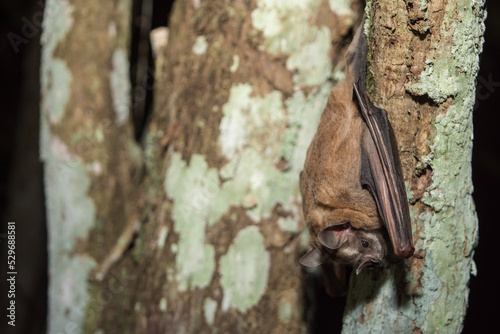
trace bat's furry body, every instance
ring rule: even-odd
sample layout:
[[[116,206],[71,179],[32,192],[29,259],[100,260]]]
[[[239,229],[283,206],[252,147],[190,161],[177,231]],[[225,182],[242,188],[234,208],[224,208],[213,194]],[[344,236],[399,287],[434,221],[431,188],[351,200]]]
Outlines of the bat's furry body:
[[[309,147],[306,160],[301,178],[301,192],[303,196],[303,211],[308,214],[305,218],[312,233],[316,235],[324,228],[334,222],[350,222],[353,227],[360,229],[372,230],[381,228],[383,224],[378,214],[376,203],[369,190],[362,188],[360,181],[361,157],[361,143],[363,135],[368,131],[364,122],[358,110],[358,106],[353,100],[352,78],[341,83],[331,92],[316,133]]]
[[[316,266],[330,260],[355,266],[357,274],[366,266],[383,265],[387,257],[407,258],[413,255],[412,237],[409,210],[396,140],[385,110],[378,108],[372,104],[365,92],[366,60],[366,42],[361,27],[357,32],[347,54],[347,78],[332,90],[315,135],[308,150],[303,172],[301,174],[300,187],[303,200],[303,214],[311,234],[311,246],[314,248],[301,259],[301,263],[307,266]]]
[[[384,225],[379,215],[376,203],[371,193],[360,181],[362,162],[362,144],[365,140],[370,144],[369,131],[359,111],[359,106],[353,99],[353,78],[349,78],[332,90],[315,135],[308,150],[304,169],[301,175],[300,186],[303,199],[303,207],[304,217],[312,235],[311,242],[313,249],[301,262],[306,265],[315,266],[331,259],[342,263],[356,265],[358,272],[365,266],[383,262],[388,252],[382,229]]]

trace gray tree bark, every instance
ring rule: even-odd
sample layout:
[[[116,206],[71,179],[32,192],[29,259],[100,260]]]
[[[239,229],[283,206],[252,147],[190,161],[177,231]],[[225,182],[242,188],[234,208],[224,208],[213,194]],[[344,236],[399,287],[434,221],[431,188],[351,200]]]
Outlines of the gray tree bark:
[[[344,315],[343,333],[457,333],[461,331],[466,310],[470,275],[475,273],[473,254],[477,243],[478,225],[472,197],[471,162],[473,129],[472,114],[475,98],[475,82],[479,67],[479,55],[482,51],[485,13],[483,1],[435,1],[387,0],[383,1],[369,1],[367,5],[368,21],[365,28],[369,36],[369,88],[375,104],[388,110],[390,120],[394,126],[399,143],[410,202],[417,253],[424,255],[424,260],[412,259],[407,263],[377,274],[366,272],[351,278],[348,302]]]
[[[130,20],[130,2],[122,0],[103,4],[95,1],[47,0],[42,39],[42,86],[41,149],[45,170],[49,248],[49,332],[133,333],[304,332],[301,270],[297,259],[307,239],[301,217],[298,177],[309,144],[334,80],[342,79],[344,49],[351,30],[361,19],[358,2],[340,4],[336,1],[316,0],[305,2],[243,1],[176,1],[170,22],[170,37],[157,62],[156,106],[145,140],[140,146],[134,142],[129,113],[130,89],[127,54]]]
[[[130,28],[130,1],[124,0],[104,3],[95,1],[47,0],[45,7],[42,36],[40,149],[44,170],[48,232],[49,281],[48,302],[48,333],[93,332],[100,328],[101,313],[113,314],[118,305],[124,305],[129,292],[124,269],[119,268],[108,274],[111,264],[117,261],[121,248],[128,246],[127,240],[140,218],[139,206],[141,194],[137,176],[141,165],[139,149],[133,139],[133,133],[129,118],[128,36]]]

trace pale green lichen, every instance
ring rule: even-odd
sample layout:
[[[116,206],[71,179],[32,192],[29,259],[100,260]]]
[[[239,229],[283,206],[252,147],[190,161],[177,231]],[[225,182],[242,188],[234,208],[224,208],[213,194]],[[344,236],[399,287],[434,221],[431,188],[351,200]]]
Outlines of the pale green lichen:
[[[179,153],[174,153],[171,158],[171,163],[165,179],[165,190],[168,196],[175,200],[172,212],[172,217],[174,221],[174,229],[179,235],[178,249],[176,259],[177,279],[180,291],[195,287],[205,287],[210,283],[215,267],[215,252],[213,246],[205,243],[205,229],[211,215],[217,209],[212,207],[212,199],[219,195],[219,183],[217,174],[214,169],[209,169],[202,156],[193,155],[189,166],[184,162]]]
[[[100,143],[104,142],[104,134],[103,130],[101,126],[98,126],[95,131],[95,135],[94,137],[98,143]]]
[[[218,194],[213,201],[224,212],[223,205],[239,204],[247,210],[248,215],[256,221],[270,215],[276,204],[281,203],[285,209],[292,213],[291,217],[278,220],[279,227],[290,233],[298,233],[298,210],[293,200],[299,196],[298,176],[304,162],[307,148],[315,132],[332,85],[327,82],[314,90],[306,97],[302,91],[298,91],[285,102],[289,118],[285,117],[280,95],[273,92],[264,97],[252,97],[252,87],[247,84],[238,84],[232,87],[227,104],[223,106],[224,117],[221,122],[220,139],[221,149],[230,161],[220,169],[220,176],[224,181]],[[288,168],[284,171],[278,170],[275,165],[276,157],[282,157],[288,161]],[[305,244],[308,237],[306,231],[302,238]],[[282,315],[287,318],[287,310],[285,306]],[[270,118],[267,114],[271,110],[274,115]],[[226,302],[224,310],[228,307],[228,296]],[[309,122],[300,122],[306,118]],[[254,138],[262,138],[260,141]]]
[[[369,19],[365,19],[365,21],[363,27],[363,31],[368,41],[370,38],[372,21]],[[370,18],[371,16],[372,2],[371,0],[367,0],[366,3],[364,10],[364,14],[366,18]],[[368,61],[370,61],[370,57],[368,54]],[[367,51],[370,52],[370,50]]]
[[[252,148],[244,151],[238,159],[238,168],[236,169],[234,178],[229,181],[224,183],[223,188],[224,201],[231,203],[231,198],[241,198],[238,204],[244,199],[250,196],[254,197],[257,201],[254,206],[247,209],[247,212],[254,221],[258,221],[263,217],[269,217],[276,204],[280,203],[287,209],[292,198],[293,183],[290,182],[292,176],[288,173],[283,173],[278,170],[270,157],[264,157]]]
[[[54,53],[58,44],[66,35],[73,24],[73,19],[72,15],[74,8],[67,0],[47,0],[45,7],[41,43],[43,45],[41,59],[41,89],[43,93],[42,104],[42,112],[48,113],[51,123],[59,123],[64,115],[67,102],[69,101],[72,76],[70,71],[65,62],[55,57]],[[57,89],[53,89],[54,85],[57,85]]]
[[[288,55],[287,68],[294,72],[294,95],[285,101],[286,111],[281,100],[281,93],[272,92],[263,97],[251,97],[252,87],[247,84],[238,84],[231,88],[229,101],[223,108],[225,116],[221,122],[220,146],[222,151],[230,161],[221,172],[223,178],[245,183],[245,168],[252,175],[247,194],[254,195],[258,201],[257,205],[249,210],[249,215],[256,220],[264,215],[268,215],[277,202],[288,208],[292,207],[289,201],[298,196],[298,175],[304,163],[306,150],[315,132],[321,114],[332,86],[327,79],[331,76],[330,49],[330,31],[325,27],[311,26],[309,22],[319,9],[319,0],[297,1],[268,1],[258,0],[256,9],[251,14],[253,26],[263,33],[265,50],[274,55],[282,54]],[[284,171],[279,171],[275,168],[277,156],[287,163]],[[304,86],[314,87],[307,96],[300,88]],[[253,171],[245,166],[253,166],[259,171]],[[302,122],[305,117],[309,122]]]
[[[160,230],[159,237],[158,235],[157,245],[159,249],[163,249],[163,248],[165,244],[166,238],[168,233],[168,229],[166,226],[162,226],[162,227]]]
[[[77,329],[84,323],[86,306],[90,299],[87,289],[87,283],[89,272],[97,265],[92,258],[77,254],[72,255],[77,240],[87,238],[89,230],[93,227],[95,216],[95,207],[93,202],[88,196],[90,181],[83,164],[77,157],[71,154],[65,144],[54,135],[50,134],[47,118],[42,118],[41,129],[41,157],[44,162],[45,188],[47,198],[48,236],[50,240],[48,252],[51,256],[49,262],[49,273],[51,280],[49,287],[49,327],[51,332],[63,331],[69,322]]]
[[[409,187],[409,183],[406,181],[405,180],[405,185],[407,198],[410,203],[412,202],[414,198],[414,194]]]
[[[197,55],[201,55],[205,53],[207,49],[208,45],[207,41],[205,36],[201,35],[202,36],[197,36],[197,37],[194,44],[192,49],[193,53]]]
[[[281,203],[288,207],[296,184],[297,173],[281,172],[275,167],[276,156],[280,154],[292,156],[295,148],[293,144],[289,145],[286,150],[282,147],[287,123],[283,104],[280,92],[274,91],[263,97],[250,97],[253,89],[249,84],[237,84],[231,88],[229,100],[223,107],[224,118],[221,120],[219,142],[223,153],[230,162],[223,167],[220,172],[221,177],[226,181],[222,186],[220,196],[216,199],[219,203],[238,204],[246,208],[250,216],[257,221],[262,217],[270,214],[276,203]],[[299,129],[294,129],[293,136],[298,136]]]
[[[72,13],[74,8],[66,0],[46,0],[41,41],[42,45],[41,68],[41,87],[42,91],[40,144],[41,158],[44,163],[44,173],[49,245],[49,269],[50,280],[48,290],[48,332],[63,332],[70,328],[81,328],[85,320],[86,307],[90,299],[87,289],[89,272],[96,266],[95,260],[87,256],[74,253],[75,242],[86,238],[95,221],[95,207],[92,199],[88,197],[90,182],[85,166],[77,156],[73,155],[63,141],[51,133],[51,124],[57,124],[63,119],[70,96],[72,75],[65,62],[55,57],[54,53],[59,43],[65,38],[73,23]]]
[[[285,218],[281,217],[283,218],[278,219],[278,226],[283,230],[289,232],[294,233],[298,232],[298,222],[296,218],[297,217],[289,218]]]
[[[351,2],[351,0],[329,0],[329,5],[331,9],[331,10],[339,15],[352,15]]]
[[[239,56],[237,55],[233,55],[233,63],[230,68],[230,72],[232,73],[236,72],[239,67]]]
[[[164,297],[163,296],[160,300],[159,307],[160,311],[164,312],[167,311],[167,299]]]
[[[332,75],[332,79],[336,82],[340,82],[344,80],[346,76],[346,74],[344,71],[345,66],[343,65],[337,65],[333,70]]]
[[[428,7],[428,4],[426,0],[421,0],[419,5],[419,9],[422,11],[426,11]]]
[[[461,84],[458,82],[459,78],[450,72],[449,64],[446,63],[450,60],[448,59],[443,59],[439,60],[426,60],[426,68],[421,73],[419,82],[411,85],[407,90],[416,95],[427,95],[433,100],[438,103],[443,103],[447,98],[456,96],[461,88]]]
[[[298,175],[303,165],[307,148],[313,136],[331,88],[331,84],[326,84],[311,92],[308,97],[300,90],[285,102],[288,112],[288,119],[286,116],[280,92],[274,91],[261,98],[251,96],[253,89],[249,84],[237,84],[231,88],[229,100],[223,107],[224,118],[221,120],[219,142],[223,153],[230,161],[220,170],[220,176],[225,180],[219,199],[220,203],[239,204],[245,207],[250,216],[256,221],[265,216],[269,215],[276,204],[280,203],[286,208],[290,208],[292,198],[298,196]],[[280,157],[289,163],[285,172],[276,169],[276,157]],[[252,205],[245,205],[243,201],[250,198]],[[299,122],[306,117],[310,121],[303,123]]]
[[[130,91],[131,89],[129,77],[129,63],[126,49],[118,48],[113,52],[112,63],[112,69],[110,75],[110,87],[113,106],[116,116],[116,123],[119,127],[123,125],[128,121],[130,107],[129,103],[130,99]]]
[[[279,91],[272,91],[263,98],[250,96],[253,89],[251,85],[247,84],[236,84],[231,88],[228,102],[222,108],[224,117],[220,124],[220,131],[219,142],[222,152],[229,160],[233,159],[245,149],[251,147],[261,152],[271,151],[273,147],[279,140],[286,126],[286,121],[281,94]],[[273,128],[273,132],[268,130]]]
[[[351,292],[349,298],[367,302],[352,303],[350,299],[343,318],[343,333],[405,333],[408,329],[419,328],[423,325],[425,318],[422,309],[426,309],[439,298],[442,285],[436,278],[433,267],[429,267],[427,262],[424,269],[424,275],[421,279],[427,290],[424,295],[415,296],[412,301],[411,296],[406,295],[406,291],[395,292],[400,281],[395,281],[396,269],[392,266],[379,273],[376,282],[371,277],[372,273],[364,271],[355,279],[354,274],[351,278],[350,287]],[[367,319],[361,324],[359,319]],[[406,276],[406,281],[412,278]]]
[[[48,112],[51,124],[56,124],[60,122],[64,116],[66,105],[69,100],[72,77],[71,73],[65,62],[59,59],[52,58],[43,69],[42,88],[46,93],[42,102],[42,108]],[[57,90],[51,87],[57,83]]]
[[[68,0],[47,0],[45,4],[44,15],[44,19],[42,25],[43,31],[42,29],[41,43],[43,46],[42,57],[46,57],[48,56],[52,57],[56,47],[61,40],[63,40],[73,24],[74,20],[72,15],[74,8]]]
[[[322,112],[325,106],[332,87],[331,83],[326,82],[318,88],[310,92],[307,97],[303,91],[296,91],[290,98],[285,101],[286,109],[288,113],[288,128],[285,130],[286,138],[294,138],[288,141],[282,141],[279,148],[280,156],[289,161],[291,174],[295,176],[295,184],[298,184],[297,176],[303,168],[307,150],[312,139],[317,129]],[[302,121],[305,119],[309,120],[306,122]]]
[[[314,38],[312,38],[299,50],[291,54],[286,63],[287,68],[291,71],[295,73],[293,78],[295,84],[303,86],[312,86],[317,85],[325,81],[331,74],[331,61],[328,55],[331,46],[330,45],[331,37],[329,29],[325,27],[318,28],[320,29],[314,28]]]
[[[203,305],[204,314],[205,320],[209,325],[213,325],[218,304],[217,301],[214,300],[210,298],[206,298]]]
[[[227,253],[220,258],[220,283],[223,290],[222,310],[226,311],[230,308],[235,308],[241,312],[245,312],[250,308],[258,303],[266,289],[270,265],[270,256],[265,247],[263,237],[257,226],[249,226],[239,232]]]
[[[264,44],[268,52],[274,55],[282,54],[288,55],[287,68],[295,73],[293,77],[294,83],[297,87],[320,85],[330,76],[331,68],[331,62],[328,54],[330,50],[330,31],[325,27],[310,26],[309,21],[317,12],[319,7],[319,0],[313,0],[303,1],[257,0],[257,7],[251,14],[253,27],[263,32],[265,39]]]

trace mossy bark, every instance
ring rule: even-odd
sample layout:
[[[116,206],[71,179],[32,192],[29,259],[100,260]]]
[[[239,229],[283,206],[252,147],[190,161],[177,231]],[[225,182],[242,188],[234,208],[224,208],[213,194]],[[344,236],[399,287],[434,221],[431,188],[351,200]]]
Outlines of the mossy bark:
[[[472,143],[472,113],[475,95],[475,82],[479,67],[479,55],[482,50],[485,14],[483,1],[458,0],[438,1],[388,0],[367,2],[368,21],[366,27],[369,45],[369,63],[368,88],[375,104],[386,109],[397,135],[411,207],[416,252],[424,256],[424,260],[411,259],[381,273],[365,273],[352,277],[344,321],[343,333],[399,332],[404,333],[460,332],[467,306],[469,275],[475,272],[473,256],[478,234],[478,224],[472,197],[471,163]]]

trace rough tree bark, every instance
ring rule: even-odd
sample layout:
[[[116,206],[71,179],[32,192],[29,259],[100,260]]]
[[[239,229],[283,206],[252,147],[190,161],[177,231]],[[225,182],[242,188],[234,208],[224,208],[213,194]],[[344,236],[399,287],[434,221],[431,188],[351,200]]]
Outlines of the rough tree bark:
[[[118,0],[105,3],[93,1],[48,0],[44,17],[41,79],[42,83],[41,152],[45,167],[49,248],[49,332],[156,333],[260,332],[265,333],[304,332],[301,271],[297,259],[307,239],[301,220],[298,178],[308,146],[334,80],[342,79],[343,53],[353,28],[360,20],[361,4],[323,0],[297,1],[176,1],[170,23],[170,37],[157,68],[156,108],[144,142],[139,146],[134,142],[129,114],[129,90],[127,50],[130,22],[130,0]]]
[[[300,268],[296,263],[303,240],[298,187],[298,176],[303,164],[306,150],[331,87],[332,66],[342,59],[340,50],[357,17],[348,7],[338,16],[326,1],[293,2],[271,1],[235,1],[201,2],[179,1],[174,4],[167,48],[161,58],[156,93],[156,106],[147,142],[151,184],[147,189],[156,189],[151,217],[144,239],[143,261],[150,264],[145,275],[139,279],[140,286],[149,287],[136,297],[137,315],[136,332],[198,333],[223,332],[254,333],[304,332]]]
[[[424,260],[410,259],[408,263],[377,274],[364,273],[358,277],[352,276],[342,332],[349,333],[397,332],[406,333],[457,333],[461,331],[467,305],[469,277],[476,272],[473,258],[478,232],[478,225],[472,198],[471,164],[472,142],[472,113],[475,97],[475,82],[479,67],[479,55],[482,51],[485,13],[483,1],[456,0],[438,1],[387,0],[367,2],[368,19],[366,27],[369,36],[369,86],[373,102],[389,111],[389,117],[396,131],[408,188],[417,252],[425,256]]]
[[[122,261],[123,267],[107,274],[110,265],[119,255],[121,241],[126,246],[127,231],[139,226],[140,212],[137,208],[143,199],[138,177],[141,165],[140,152],[134,141],[129,115],[128,37],[130,28],[130,0],[108,2],[88,1],[48,0],[45,6],[42,37],[41,86],[42,91],[40,145],[44,169],[48,232],[49,276],[48,333],[71,333],[98,330],[103,314],[114,314],[120,305],[124,305],[129,294],[125,275],[132,261],[127,258]],[[130,320],[124,316],[119,322],[127,324]]]

